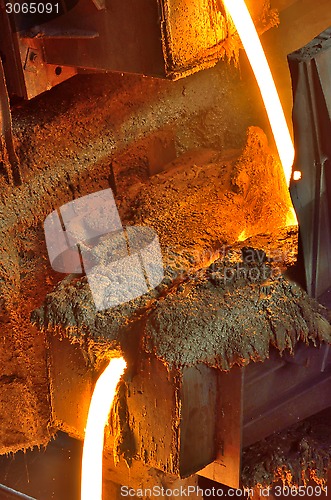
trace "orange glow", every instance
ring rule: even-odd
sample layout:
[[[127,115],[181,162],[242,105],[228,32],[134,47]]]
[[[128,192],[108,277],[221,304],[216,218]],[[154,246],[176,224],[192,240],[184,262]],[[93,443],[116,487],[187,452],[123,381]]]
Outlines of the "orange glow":
[[[244,239],[246,239],[250,236],[247,236],[245,229],[240,233],[240,235],[238,237],[238,241],[241,242],[246,240]]]
[[[291,207],[288,212],[286,220],[286,226],[297,226],[298,224],[296,213],[293,207]]]
[[[109,364],[97,381],[91,400],[85,432],[85,436],[82,461],[81,500],[102,500],[102,465],[104,441],[104,430],[106,425],[116,392],[116,388],[122,375],[126,367],[126,361],[122,358],[111,359]]]
[[[254,73],[263,99],[280,158],[284,171],[286,180],[289,185],[294,157],[294,148],[290,134],[276,87],[263,49],[258,35],[251,17],[244,0],[223,0],[226,8],[232,19],[240,37]]]
[[[301,180],[302,176],[302,172],[300,171],[294,171],[293,174],[293,179],[294,181],[298,181]]]

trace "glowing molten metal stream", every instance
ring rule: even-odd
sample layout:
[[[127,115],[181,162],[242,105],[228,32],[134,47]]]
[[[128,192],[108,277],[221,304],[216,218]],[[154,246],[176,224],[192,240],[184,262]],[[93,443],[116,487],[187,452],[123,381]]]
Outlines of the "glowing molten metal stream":
[[[267,113],[287,182],[289,184],[291,176],[291,172],[294,159],[294,148],[277,90],[263,49],[258,35],[251,17],[244,0],[223,0],[224,4],[234,23],[246,52],[257,81],[264,103]]]
[[[122,375],[126,367],[126,361],[122,358],[111,359],[109,364],[97,381],[91,400],[85,432],[85,436],[82,461],[81,500],[102,500],[102,468],[104,439],[104,430],[106,425],[116,392],[116,388]]]

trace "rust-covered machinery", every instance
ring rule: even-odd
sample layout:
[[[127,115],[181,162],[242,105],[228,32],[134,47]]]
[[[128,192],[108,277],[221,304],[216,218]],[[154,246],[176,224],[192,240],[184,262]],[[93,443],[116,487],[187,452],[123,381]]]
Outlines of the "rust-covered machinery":
[[[15,3],[2,2],[0,24],[2,34],[0,45],[9,92],[30,99],[75,74],[81,69],[137,73],[156,77],[177,78],[215,64],[223,52],[222,43],[227,35],[225,18],[221,8],[221,3],[204,0],[196,0],[189,2],[181,0],[140,0],[136,1],[66,0],[58,2],[52,0],[44,3],[21,2]],[[33,13],[37,7],[40,12]]]
[[[2,0],[0,4],[0,53],[3,66],[0,70],[2,82],[1,99],[2,126],[13,172],[13,182],[20,183],[20,176],[16,158],[12,151],[10,111],[7,93],[29,99],[34,97],[82,71],[104,71],[140,74],[160,78],[177,79],[214,65],[226,55],[231,59],[238,44],[225,43],[235,35],[235,28],[226,13],[222,2],[217,0],[127,0],[123,1],[103,0],[52,0],[45,2]],[[257,3],[250,0],[248,4],[257,22],[259,33],[278,22],[276,14],[261,2]]]
[[[187,2],[183,0],[133,0],[123,1],[85,0],[66,0],[45,2],[19,1],[15,2],[3,0],[0,5],[0,52],[3,68],[0,66],[1,121],[8,164],[7,168],[9,180],[17,184],[22,181],[11,135],[10,107],[7,93],[30,99],[71,77],[81,70],[136,73],[155,77],[175,79],[215,64],[225,52],[222,43],[228,35],[225,15],[220,2],[201,0]]]
[[[17,185],[21,182],[18,163],[12,138],[9,93],[29,100],[81,71],[107,71],[137,73],[153,77],[176,79],[213,65],[225,54],[224,43],[229,34],[229,24],[221,2],[206,0],[78,0],[53,0],[44,4],[44,10],[31,13],[31,5],[40,5],[27,1],[30,12],[16,11],[11,6],[0,0],[0,47],[2,64],[0,68],[0,96],[3,138],[3,148],[12,167],[12,178]],[[301,344],[294,350],[294,356],[284,355],[281,359],[274,349],[265,363],[251,364],[244,368],[234,367],[228,372],[205,366],[185,368],[181,375],[181,385],[175,394],[181,401],[180,443],[176,473],[184,478],[196,474],[236,488],[240,486],[241,458],[243,449],[315,413],[331,406],[330,348],[321,342],[318,348]],[[329,131],[331,101],[327,85],[330,79],[330,30],[305,49],[290,58],[294,84],[294,101],[301,113],[302,98],[311,112],[303,118],[311,125],[308,142],[300,127],[303,119],[297,114],[294,121],[298,152],[296,169],[302,171],[302,179],[291,183],[292,196],[299,218],[302,242],[300,259],[306,272],[306,285],[309,295],[318,298],[327,292],[330,285],[329,269],[330,233],[329,173],[329,145],[325,131]],[[129,412],[137,412],[139,398],[144,392],[149,396],[145,419],[155,435],[166,433],[168,421],[163,415],[162,427],[153,425],[160,420],[160,413],[153,410],[153,397],[165,388],[171,390],[176,386],[163,371],[165,367],[155,359],[151,365],[149,359],[143,361],[148,367],[149,378],[130,381]],[[63,346],[54,341],[52,370],[56,373],[55,396],[59,421],[67,416],[68,397],[61,386],[63,367]],[[145,462],[154,466],[159,458],[158,452]],[[303,151],[304,163],[300,163],[301,144],[309,151]],[[173,397],[174,408],[165,408],[175,414],[177,400]],[[68,357],[74,352],[70,344]],[[8,498],[16,497],[7,491]],[[176,372],[175,383],[180,379]]]

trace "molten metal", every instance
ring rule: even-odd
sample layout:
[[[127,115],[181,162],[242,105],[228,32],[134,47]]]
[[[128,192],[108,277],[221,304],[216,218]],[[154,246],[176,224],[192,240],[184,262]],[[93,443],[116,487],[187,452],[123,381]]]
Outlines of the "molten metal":
[[[82,462],[81,496],[81,500],[102,500],[102,464],[104,441],[104,430],[106,425],[116,392],[116,388],[120,379],[123,374],[126,367],[126,361],[122,358],[111,359],[109,364],[97,381],[92,397],[86,426]]]
[[[284,171],[286,180],[289,185],[294,157],[294,148],[293,144],[276,87],[263,49],[260,40],[253,22],[244,0],[224,0],[224,4],[234,23],[246,52],[257,81],[265,106],[280,158]]]

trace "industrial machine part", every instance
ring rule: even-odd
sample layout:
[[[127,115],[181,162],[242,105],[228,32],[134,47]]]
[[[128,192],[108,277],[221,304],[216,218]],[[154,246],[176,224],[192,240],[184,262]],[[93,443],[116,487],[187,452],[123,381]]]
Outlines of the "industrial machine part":
[[[42,2],[20,1],[16,2],[1,0],[0,19],[0,27],[1,33],[0,46],[9,92],[29,99],[74,75],[79,68],[91,70],[129,72],[165,78],[178,78],[215,64],[223,53],[222,43],[227,35],[226,20],[221,6],[207,0],[193,0],[188,3],[184,0],[126,0],[122,2],[115,2],[100,0],[70,0]]]
[[[330,139],[331,123],[331,27],[303,48],[289,55],[288,59],[292,77],[294,105],[293,112],[294,132],[296,155],[294,166],[294,175],[292,179],[290,189],[293,202],[298,218],[300,230],[300,244],[299,263],[304,270],[306,282],[306,288],[310,296],[318,298],[326,294],[331,285],[331,179],[330,175],[331,145]]]
[[[243,434],[243,447],[249,446],[273,433],[286,428],[293,424],[325,409],[331,406],[331,353],[329,345],[323,345],[318,348],[314,346],[308,347],[301,343],[296,350],[294,356],[286,354],[281,358],[277,352],[272,352],[270,358],[261,366],[257,364],[252,364],[245,370],[243,411],[244,415]]]
[[[185,369],[183,387],[181,395],[183,403],[182,410],[186,417],[180,429],[183,437],[180,470],[182,476],[190,475],[206,464],[213,462],[199,473],[235,487],[239,485],[241,448],[247,446],[294,422],[331,405],[330,351],[326,345],[320,348],[302,346],[293,357],[280,358],[277,353],[267,363],[251,365],[244,369],[234,367],[228,374],[206,367],[202,369],[192,368]],[[75,67],[82,67],[79,39],[88,55],[92,47],[98,51],[97,58],[101,67],[108,60],[110,70],[120,70],[114,55],[112,61],[100,46],[100,33],[89,30],[86,22],[85,32],[75,30],[68,21],[67,28],[56,31],[57,16],[47,24],[47,29],[41,24],[37,29],[33,24],[29,27],[17,25],[20,29],[35,30],[38,35],[21,37],[23,31],[15,31],[12,24],[6,24],[8,31],[15,39],[20,48],[18,53],[11,52],[12,61],[17,63],[23,81],[15,73],[6,79],[18,89],[33,97],[37,91],[33,86],[33,82],[39,82],[38,73],[45,70],[45,82],[41,85],[47,85],[49,70],[53,67],[56,76],[63,79],[62,64],[76,64],[70,68],[75,73]],[[319,195],[310,199],[305,190],[301,193],[297,185],[292,184],[292,191],[297,193],[297,207],[302,235],[306,229],[306,218],[300,219],[301,212],[308,217],[310,231],[314,229],[314,222],[329,221],[325,212],[328,201],[323,189],[327,190],[327,173],[323,153],[327,144],[324,140],[325,127],[321,127],[319,114],[325,103],[325,99],[313,101],[309,93],[311,115],[305,115],[306,123],[311,124],[311,136],[301,139],[301,123],[295,121],[296,135],[304,144],[307,151],[317,152],[321,156],[314,156],[306,171],[300,167],[303,182],[310,173],[313,177],[315,189],[311,192]],[[161,72],[161,76],[176,76],[176,65],[164,64],[164,55],[160,41],[159,49],[144,59],[141,47],[126,47],[130,57],[124,60],[126,69],[138,70],[139,65],[146,63],[146,74]],[[311,260],[307,260],[307,246],[303,246],[305,268],[316,266],[315,275],[310,268],[309,283],[313,283],[313,277],[318,275],[320,263],[327,261],[319,250],[328,246],[318,244],[322,225],[314,236],[314,245],[309,246]],[[321,77],[316,71],[317,65],[311,64],[307,73],[310,77],[309,83],[316,85],[316,76]],[[103,11],[104,5],[101,1],[95,1],[88,6],[96,10],[95,15]],[[145,2],[132,2],[132,21]],[[311,295],[317,295],[324,287],[316,286],[316,280],[311,286]],[[200,440],[202,418],[205,419],[207,431]],[[37,69],[33,69],[38,60],[38,50],[45,59]],[[67,13],[73,23],[75,17],[72,12],[80,4],[76,4]],[[318,82],[325,94],[324,83],[329,73]],[[312,217],[310,200],[318,206]],[[316,157],[319,161],[317,172],[312,170]],[[207,403],[197,411],[199,401],[206,401],[207,393]],[[126,8],[116,7],[123,14],[130,7],[126,4]],[[120,40],[133,40],[125,30],[127,37],[121,36]],[[205,414],[204,406],[210,407],[210,413]],[[329,109],[326,105],[328,124],[330,120]],[[323,48],[323,39],[315,50]],[[294,79],[296,92],[299,87],[298,81]],[[66,51],[69,45],[78,50]],[[159,20],[155,13],[149,19]],[[29,70],[35,76],[24,76]],[[188,63],[182,67],[190,71]],[[323,210],[319,207],[323,198]],[[310,86],[316,92],[316,87]]]
[[[11,136],[11,122],[7,93],[30,99],[71,77],[80,70],[126,72],[175,79],[215,64],[225,52],[222,43],[228,34],[226,19],[220,5],[208,0],[157,0],[127,0],[120,2],[100,0],[52,0],[46,1],[0,0],[0,55],[3,65],[1,69],[0,104],[6,147],[9,158],[8,174],[16,184],[20,184],[20,174]]]
[[[280,357],[279,352],[275,350],[271,352],[270,359],[262,363],[251,363],[245,368],[233,367],[229,373],[221,374],[219,381],[219,410],[215,432],[217,437],[216,442],[216,460],[198,473],[200,475],[235,488],[240,486],[241,457],[242,449],[263,439],[327,408],[331,407],[331,353],[329,345],[324,345],[318,348],[301,344],[296,348],[294,357],[288,354]]]

